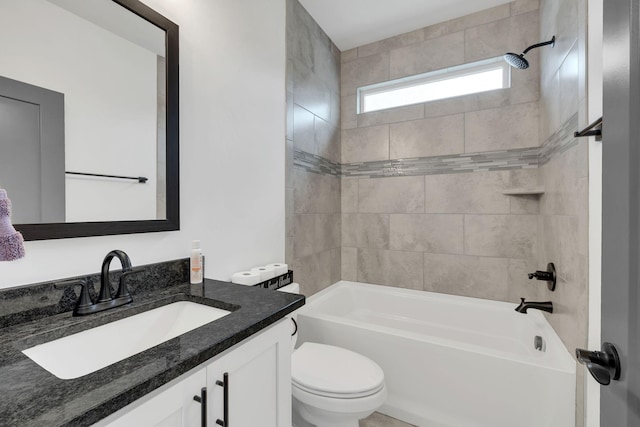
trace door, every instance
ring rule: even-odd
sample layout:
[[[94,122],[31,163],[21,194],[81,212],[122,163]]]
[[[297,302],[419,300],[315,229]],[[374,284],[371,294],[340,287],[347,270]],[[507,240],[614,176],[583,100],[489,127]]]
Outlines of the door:
[[[605,0],[604,5],[604,28],[603,63],[604,88],[603,99],[603,166],[602,303],[602,341],[612,343],[617,347],[621,365],[621,376],[619,381],[612,381],[609,386],[601,388],[601,427],[640,427],[640,352],[639,345],[640,315],[639,311],[640,281],[640,83],[639,0]]]
[[[209,425],[222,425],[230,427],[278,427],[291,426],[291,417],[290,334],[291,330],[289,320],[285,319],[239,347],[221,357],[207,367],[207,381],[209,416]]]
[[[6,78],[0,76],[0,188],[6,189],[13,202],[13,224],[52,223],[65,222],[65,160],[64,137],[64,95],[60,93]]]
[[[200,427],[202,423],[202,407],[200,403],[194,400],[194,396],[198,396],[206,382],[206,368],[201,368],[185,377],[166,385],[117,412],[97,423],[92,427],[132,427],[136,426],[145,427]]]

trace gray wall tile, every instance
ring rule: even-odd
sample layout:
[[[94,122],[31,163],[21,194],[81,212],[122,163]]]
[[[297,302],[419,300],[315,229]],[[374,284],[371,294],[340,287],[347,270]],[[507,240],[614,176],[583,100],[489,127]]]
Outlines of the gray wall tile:
[[[540,209],[540,195],[510,195],[510,214],[538,214]]]
[[[314,137],[316,152],[313,153],[335,162],[340,162],[341,158],[341,145],[340,141],[341,137],[339,129],[328,122],[318,117],[315,117],[314,124]]]
[[[346,213],[342,215],[342,245],[349,247],[387,249],[389,248],[389,214],[348,214]]]
[[[581,210],[586,207],[580,205],[578,189],[579,180],[588,167],[584,163],[583,158],[587,156],[588,148],[586,144],[578,144],[567,151],[558,154],[548,163],[543,166],[540,170],[542,185],[545,189],[545,193],[540,202],[540,213],[547,215],[578,215]]]
[[[415,120],[424,118],[424,104],[416,104],[407,106],[359,114],[357,116],[357,123],[358,127],[364,127]]]
[[[578,51],[578,44],[576,40],[559,69],[560,88],[559,95],[560,117],[560,122],[563,123],[566,121],[578,111],[578,83],[579,74]]]
[[[339,213],[341,205],[340,187],[341,187],[340,179],[336,177],[311,173],[295,168],[293,172],[294,180],[294,209],[295,213]]]
[[[508,171],[497,171],[495,172],[481,172],[457,174],[429,175],[425,177],[426,200],[425,207],[427,213],[483,213],[506,214],[510,211],[510,198],[501,192],[509,188],[510,177]]]
[[[522,70],[511,68],[511,86],[509,90],[510,94],[510,100],[511,104],[515,104],[538,101],[540,97],[540,65],[539,52],[535,50],[527,53],[527,58],[530,62],[530,66],[527,70]]]
[[[510,188],[530,188],[543,187],[539,180],[538,168],[533,169],[523,169],[510,171]],[[530,195],[528,196],[510,196],[510,212],[513,214],[538,214],[540,210],[540,195]]]
[[[388,80],[389,78],[389,52],[384,52],[379,54],[373,55],[348,62],[342,64],[341,79],[341,96],[355,95],[357,88],[363,86]]]
[[[508,276],[508,301],[515,303],[520,303],[520,298],[524,298],[531,301],[541,301],[544,293],[542,289],[546,289],[546,282],[528,279],[528,274],[537,271],[539,267],[536,259],[509,259]],[[541,269],[546,271],[546,268]]]
[[[301,150],[315,154],[317,154],[317,150],[315,145],[314,122],[315,117],[311,112],[295,104],[293,106],[293,135],[294,147]]]
[[[473,27],[510,17],[509,4],[503,5],[481,11],[465,16],[429,26],[424,29],[425,33],[425,39],[430,39],[440,37],[444,35],[464,30]]]
[[[350,95],[341,97],[341,129],[350,129],[358,127],[357,118],[357,99],[356,95]]]
[[[411,32],[406,33],[393,37],[359,47],[357,48],[358,52],[358,56],[360,58],[402,47],[424,41],[425,37],[425,33],[423,29],[419,29]]]
[[[463,114],[458,114],[420,120],[416,120],[390,125],[390,157],[394,159],[412,157],[434,156],[459,153],[464,152],[464,118]]]
[[[389,159],[389,125],[382,125],[365,128],[347,129],[342,131],[342,136],[341,140],[342,146],[342,163],[365,162]]]
[[[490,58],[502,56],[505,52],[515,52],[520,53],[528,46],[539,42],[539,18],[537,10],[470,28],[465,31],[465,61],[470,62]]]
[[[297,258],[302,258],[323,251],[341,246],[341,223],[340,214],[295,214],[294,219],[294,253]]]
[[[343,245],[341,255],[341,260],[342,272],[341,279],[351,281],[357,281],[357,272],[358,252],[357,248],[344,247]]]
[[[287,91],[286,102],[286,140],[293,140],[294,136],[294,119],[293,121],[294,116],[294,112],[293,91]]]
[[[331,116],[331,88],[323,79],[301,64],[297,60],[293,60],[293,84],[294,102],[308,110],[326,120],[330,120]]]
[[[286,44],[287,48],[287,159],[285,175],[287,237],[285,241],[285,257],[296,273],[296,280],[301,284],[303,293],[311,294],[339,280],[341,275],[341,183],[339,177],[315,172],[340,173],[338,164],[341,159],[340,131],[341,107],[340,91],[341,53],[297,0],[287,0]]]
[[[511,95],[510,89],[502,89],[478,94],[473,94],[452,98],[429,102],[425,104],[425,118],[454,114],[471,111],[481,110],[510,105]]]
[[[295,259],[291,264],[292,268],[295,272],[296,281],[300,284],[301,293],[307,296],[315,294],[330,285],[340,280],[341,270],[341,248],[334,248],[304,257]]]
[[[539,9],[539,0],[517,0],[510,3],[511,9],[511,15],[517,15],[523,13],[534,11]]]
[[[538,136],[538,103],[534,102],[493,109],[465,113],[465,149],[468,153],[505,149],[532,147],[539,145]]]
[[[425,208],[425,200],[424,177],[393,177],[395,178],[363,179],[359,181],[358,198],[359,211],[362,213],[423,213]]]
[[[471,256],[434,254],[424,253],[424,290],[450,294],[504,301],[508,299],[508,260],[504,258],[498,258]]]
[[[390,73],[389,77],[393,79],[445,68],[450,66],[462,64],[464,61],[464,32],[457,32],[401,48],[391,50],[390,55]]]
[[[341,212],[346,213],[354,213],[358,211],[358,180],[342,179],[341,182],[341,190],[342,208]]]
[[[537,217],[533,215],[465,215],[464,228],[465,254],[472,255],[527,259],[534,258],[537,252]]]
[[[416,252],[406,252],[382,250],[358,249],[358,281],[368,283],[378,284],[398,287],[422,290],[423,284],[423,254]]]
[[[341,61],[342,63],[349,62],[358,58],[358,50],[359,49],[355,48],[347,50],[341,52]]]
[[[400,214],[390,215],[390,249],[397,251],[406,251],[457,254],[463,254],[463,215]]]

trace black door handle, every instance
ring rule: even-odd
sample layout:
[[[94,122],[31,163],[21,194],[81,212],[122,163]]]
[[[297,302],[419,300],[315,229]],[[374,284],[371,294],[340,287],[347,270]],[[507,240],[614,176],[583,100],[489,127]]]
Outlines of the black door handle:
[[[620,379],[621,370],[620,361],[617,350],[613,344],[606,342],[602,344],[602,351],[590,351],[582,349],[576,349],[576,358],[581,364],[585,364],[588,370],[595,380],[602,385],[610,385],[611,379],[616,380]]]
[[[223,420],[217,419],[215,423],[223,427],[229,427],[229,374],[224,372],[223,377],[223,381],[217,380],[216,385],[223,387]]]
[[[193,397],[193,400],[200,403],[201,405],[201,426],[203,427],[207,427],[207,388],[205,387],[201,389],[201,394],[200,396],[196,395]]]

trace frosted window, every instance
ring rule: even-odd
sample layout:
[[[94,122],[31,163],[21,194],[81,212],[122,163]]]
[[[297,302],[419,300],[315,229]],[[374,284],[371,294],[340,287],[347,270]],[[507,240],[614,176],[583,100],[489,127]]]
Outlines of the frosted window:
[[[500,58],[493,59],[432,72],[410,77],[359,88],[358,93],[359,97],[358,113],[362,113],[437,100],[510,87],[510,67]]]

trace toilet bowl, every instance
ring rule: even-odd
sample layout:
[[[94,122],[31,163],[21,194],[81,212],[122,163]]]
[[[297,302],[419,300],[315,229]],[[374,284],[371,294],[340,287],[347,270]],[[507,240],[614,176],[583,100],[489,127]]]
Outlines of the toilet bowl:
[[[294,427],[358,427],[358,421],[370,415],[385,402],[387,395],[383,371],[375,362],[360,354],[339,347],[316,343],[305,342],[298,349],[293,350],[297,339],[297,328],[294,314],[292,318],[292,389],[293,417]],[[295,283],[278,290],[286,292],[299,293],[299,286]]]

